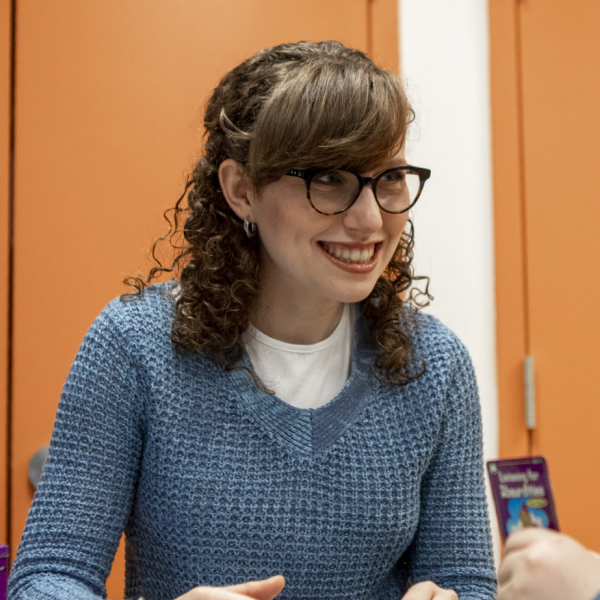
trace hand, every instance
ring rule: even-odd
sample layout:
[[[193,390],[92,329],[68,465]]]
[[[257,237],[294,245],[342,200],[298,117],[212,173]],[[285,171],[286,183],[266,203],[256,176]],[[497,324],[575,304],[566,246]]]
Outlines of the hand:
[[[251,581],[232,586],[223,587],[201,586],[194,588],[185,594],[175,600],[246,600],[249,598],[256,600],[273,600],[282,590],[285,584],[284,576],[277,575],[265,580],[255,581]]]
[[[459,600],[455,591],[441,588],[431,581],[424,581],[411,586],[407,593],[402,598],[402,600]]]
[[[548,529],[536,528],[528,528],[510,536],[506,542],[504,558],[499,571],[499,592],[496,600],[592,600],[600,591],[600,556],[588,550],[571,538]]]

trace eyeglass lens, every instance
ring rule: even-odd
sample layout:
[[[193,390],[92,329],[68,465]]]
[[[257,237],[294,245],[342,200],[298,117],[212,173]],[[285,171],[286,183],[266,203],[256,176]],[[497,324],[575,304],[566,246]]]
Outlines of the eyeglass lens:
[[[319,211],[325,213],[333,213],[341,211],[348,207],[355,199],[359,193],[360,185],[359,180],[355,174],[346,171],[336,170],[319,172],[311,181],[309,193],[312,204]],[[384,172],[375,182],[376,198],[383,209],[390,212],[400,212],[408,209],[417,198],[420,187],[420,179],[418,174],[401,169]]]

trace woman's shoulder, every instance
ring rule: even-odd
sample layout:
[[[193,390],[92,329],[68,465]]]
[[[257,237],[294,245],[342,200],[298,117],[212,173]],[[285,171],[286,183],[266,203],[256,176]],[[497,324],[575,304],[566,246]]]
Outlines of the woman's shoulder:
[[[412,315],[408,327],[410,332],[415,353],[426,361],[452,363],[456,361],[470,361],[469,353],[461,339],[447,326],[432,314],[419,311]]]
[[[459,394],[451,394],[452,401],[460,404],[466,402],[467,398],[477,398],[476,378],[471,357],[465,345],[454,331],[432,314],[417,312],[411,322],[411,338],[412,344],[411,353],[416,361],[417,365],[424,369],[422,376],[414,381],[414,389],[425,390],[428,396],[447,397],[448,389],[459,390]]]
[[[150,318],[159,319],[168,317],[172,319],[174,305],[180,290],[179,283],[175,280],[170,280],[166,282],[154,284],[137,293],[124,294],[112,300],[105,309],[113,318],[124,322]]]
[[[92,326],[91,331],[95,329],[109,329],[118,333],[125,338],[135,338],[135,342],[139,343],[144,338],[151,338],[156,341],[162,337],[169,338],[175,309],[175,303],[179,289],[179,284],[174,280],[166,282],[155,284],[146,288],[139,293],[127,294],[117,297],[106,305]]]

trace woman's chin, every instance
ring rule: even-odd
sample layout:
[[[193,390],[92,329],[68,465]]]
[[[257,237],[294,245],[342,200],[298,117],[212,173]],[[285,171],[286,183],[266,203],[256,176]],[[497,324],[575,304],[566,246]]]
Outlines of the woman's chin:
[[[340,290],[332,296],[336,300],[343,303],[356,303],[361,302],[369,296],[374,288],[376,281],[371,284],[367,285],[362,284],[362,285],[349,286],[342,290]]]

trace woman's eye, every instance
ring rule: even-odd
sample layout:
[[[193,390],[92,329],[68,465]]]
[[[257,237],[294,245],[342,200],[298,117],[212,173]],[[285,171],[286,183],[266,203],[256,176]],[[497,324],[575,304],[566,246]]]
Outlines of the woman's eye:
[[[336,185],[342,183],[342,178],[339,172],[334,171],[319,173],[313,180],[316,184],[331,185]]]
[[[381,181],[388,183],[393,183],[398,182],[404,180],[406,175],[404,171],[393,171],[382,176]]]

